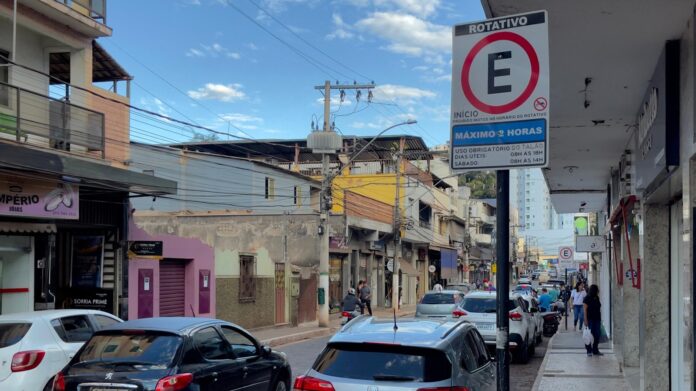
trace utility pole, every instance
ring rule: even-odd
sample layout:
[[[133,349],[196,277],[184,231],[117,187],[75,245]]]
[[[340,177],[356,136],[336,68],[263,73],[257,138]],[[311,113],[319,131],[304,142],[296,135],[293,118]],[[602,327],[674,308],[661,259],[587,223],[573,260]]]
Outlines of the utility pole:
[[[399,279],[400,261],[402,253],[401,232],[401,225],[402,223],[400,207],[400,187],[402,167],[402,160],[404,149],[405,139],[402,137],[400,141],[399,151],[397,156],[395,200],[394,219],[394,254],[392,280],[392,301],[394,309],[399,309]]]
[[[510,383],[509,372],[510,363],[509,350],[509,311],[507,305],[509,290],[509,243],[510,239],[509,226],[509,170],[497,170],[497,201],[496,222],[497,236],[496,247],[497,263],[496,286],[497,314],[496,318],[497,334],[496,348],[497,380],[497,389],[501,391],[508,391]]]
[[[318,90],[323,90],[324,98],[324,109],[323,132],[312,132],[308,138],[307,145],[315,153],[322,153],[322,177],[320,197],[320,224],[319,228],[320,242],[319,268],[318,307],[318,322],[320,327],[329,327],[329,273],[330,231],[329,218],[331,207],[331,191],[333,178],[330,172],[330,154],[335,154],[342,146],[342,137],[335,133],[331,125],[331,89],[341,89],[341,100],[344,95],[344,90],[351,89],[358,90],[357,101],[359,98],[361,89],[374,89],[374,84],[333,85],[327,80],[323,85],[314,87]],[[371,92],[367,98],[371,101]]]

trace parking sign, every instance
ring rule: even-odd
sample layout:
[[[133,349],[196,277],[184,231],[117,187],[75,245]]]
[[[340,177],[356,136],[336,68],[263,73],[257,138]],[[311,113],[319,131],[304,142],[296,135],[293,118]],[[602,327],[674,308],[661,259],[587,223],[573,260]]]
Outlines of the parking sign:
[[[450,158],[452,170],[507,169],[517,167],[545,167],[548,162],[549,65],[548,54],[548,31],[546,10],[454,26],[453,32],[453,61]]]

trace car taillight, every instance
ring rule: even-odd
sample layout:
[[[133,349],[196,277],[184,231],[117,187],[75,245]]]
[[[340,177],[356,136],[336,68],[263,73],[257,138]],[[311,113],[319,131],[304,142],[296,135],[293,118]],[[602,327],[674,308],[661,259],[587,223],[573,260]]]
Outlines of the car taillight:
[[[30,351],[23,351],[15,353],[12,358],[11,367],[11,372],[18,372],[30,370],[36,368],[41,362],[45,356],[45,352],[40,350],[32,350]]]
[[[330,382],[308,376],[298,376],[295,381],[293,389],[295,391],[334,391],[334,387]]]
[[[468,315],[469,314],[465,311],[461,309],[456,309],[452,312],[452,316],[455,318],[459,318],[459,317]]]
[[[424,388],[420,388],[416,390],[418,391],[469,391],[471,390],[467,387],[461,386],[455,386],[451,387],[444,387]]]
[[[349,312],[345,311],[342,312],[342,317],[349,317],[352,315]]]
[[[522,319],[522,315],[519,313],[515,312],[511,312],[510,314],[509,312],[509,319],[515,321],[521,321]]]
[[[62,372],[59,372],[54,378],[53,387],[53,391],[65,391],[65,381],[64,376]]]
[[[185,388],[191,383],[193,379],[193,375],[190,373],[183,373],[165,377],[159,380],[156,386],[156,391],[177,391],[181,390]]]

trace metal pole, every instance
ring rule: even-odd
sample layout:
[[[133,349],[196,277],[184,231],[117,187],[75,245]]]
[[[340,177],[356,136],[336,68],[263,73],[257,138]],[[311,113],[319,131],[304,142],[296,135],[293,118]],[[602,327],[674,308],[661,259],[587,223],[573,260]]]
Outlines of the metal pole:
[[[568,318],[569,312],[568,303],[568,299],[566,299],[564,304],[565,306],[565,324],[566,332],[568,329]],[[566,267],[565,272],[565,274],[566,290],[568,286],[568,272]]]
[[[329,327],[329,275],[329,226],[328,221],[329,213],[328,202],[329,198],[328,195],[331,185],[329,177],[329,154],[322,154],[322,176],[320,200],[320,227],[321,231],[320,246],[319,273],[319,290],[324,292],[324,301],[318,303],[318,322],[320,327]],[[324,123],[323,132],[330,132],[330,81],[325,81],[324,90]]]
[[[497,367],[497,391],[509,391],[509,376],[510,358],[508,354],[509,344],[509,311],[507,303],[509,299],[509,209],[509,170],[497,170],[497,204],[496,225],[497,237],[496,241],[497,269],[496,279],[497,317],[496,359]]]
[[[395,196],[394,223],[394,254],[392,278],[392,308],[399,310],[399,297],[400,283],[399,279],[400,261],[402,252],[401,243],[401,223],[400,200],[400,186],[402,167],[402,157],[404,148],[405,138],[400,138],[400,146],[397,158]]]
[[[12,37],[12,45],[11,60],[13,63],[16,62],[16,39],[17,17],[17,0],[14,0],[13,5],[13,16]]]

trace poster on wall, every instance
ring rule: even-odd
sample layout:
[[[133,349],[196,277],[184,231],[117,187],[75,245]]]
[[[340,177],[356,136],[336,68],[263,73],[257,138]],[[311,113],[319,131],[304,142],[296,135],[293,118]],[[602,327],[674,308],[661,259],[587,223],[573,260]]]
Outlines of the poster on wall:
[[[82,288],[100,288],[102,284],[104,249],[104,235],[100,236],[73,236],[72,246],[71,287]]]

